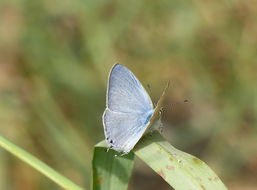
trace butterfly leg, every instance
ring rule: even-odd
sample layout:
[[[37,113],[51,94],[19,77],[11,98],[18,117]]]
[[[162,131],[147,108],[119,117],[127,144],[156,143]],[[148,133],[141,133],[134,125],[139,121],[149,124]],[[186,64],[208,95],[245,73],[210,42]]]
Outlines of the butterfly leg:
[[[107,152],[114,146],[111,146],[107,148],[106,151]]]
[[[161,121],[160,123],[159,121],[158,130],[160,133],[163,133],[164,126]]]
[[[128,153],[123,153],[119,156],[123,156],[127,154]]]

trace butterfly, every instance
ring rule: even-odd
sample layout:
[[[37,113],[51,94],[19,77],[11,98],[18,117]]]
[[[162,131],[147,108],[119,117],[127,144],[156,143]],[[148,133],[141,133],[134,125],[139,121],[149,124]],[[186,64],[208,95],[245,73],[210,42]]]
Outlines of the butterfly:
[[[106,108],[103,114],[102,121],[103,119],[104,132],[106,140],[108,147],[117,151],[126,154],[130,152],[146,131],[153,123],[158,116],[161,106],[163,102],[165,92],[169,85],[167,85],[162,95],[155,108],[154,107],[150,97],[142,85],[133,73],[129,69],[124,66],[120,64],[115,64],[112,68],[109,75],[106,99]]]

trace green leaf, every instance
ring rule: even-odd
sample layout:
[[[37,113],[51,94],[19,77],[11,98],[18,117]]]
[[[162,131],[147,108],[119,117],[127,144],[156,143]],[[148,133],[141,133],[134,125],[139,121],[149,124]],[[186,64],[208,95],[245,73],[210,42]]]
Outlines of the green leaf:
[[[176,190],[228,190],[216,174],[202,161],[194,156],[187,153],[181,151],[175,148],[171,145],[156,131],[151,134],[149,134],[143,137],[136,146],[133,150],[134,154],[140,158],[169,184]],[[103,141],[96,146],[95,153],[102,152],[95,157],[99,156],[103,157],[102,163],[105,167],[97,165],[97,163],[93,162],[94,166],[94,170],[100,170],[101,167],[104,172],[102,172],[106,177],[104,182],[105,184],[116,183],[112,178],[117,178],[117,174],[114,170],[113,164],[118,164],[114,161],[120,160],[127,159],[127,156],[130,157],[131,164],[129,168],[121,165],[115,167],[119,172],[123,172],[130,175],[127,175],[125,180],[119,180],[120,184],[124,183],[122,187],[125,188],[125,183],[129,182],[128,176],[130,176],[133,160],[132,152],[128,155],[121,157],[113,157],[116,151],[112,151],[110,154],[105,152],[106,148],[106,144]],[[96,188],[97,190],[112,189],[122,189],[120,188],[115,188],[111,185],[103,187]],[[94,172],[94,179],[98,178],[102,179],[99,173]],[[98,158],[100,163],[101,158]],[[95,186],[96,181],[94,181]],[[109,161],[107,157],[110,159]]]
[[[4,138],[5,137],[0,136],[0,146],[18,158],[22,160],[28,164],[47,177],[63,188],[67,190],[83,190],[82,188],[78,186],[68,179],[57,172],[41,161],[30,154],[24,150],[15,145],[11,142]]]
[[[134,159],[134,153],[131,152],[131,153],[121,156],[115,154],[119,154],[115,151],[113,150],[105,151],[107,150],[105,141],[102,141],[95,146],[93,160],[93,175],[92,190],[126,190],[128,187],[129,180],[133,169]]]
[[[138,144],[135,150],[135,154],[141,159],[163,178],[167,182],[175,189],[178,190],[192,189],[193,190],[225,190],[227,189],[217,175],[202,161],[194,156],[181,151],[175,148],[168,143],[158,132],[154,132],[152,135],[148,135],[143,138]]]

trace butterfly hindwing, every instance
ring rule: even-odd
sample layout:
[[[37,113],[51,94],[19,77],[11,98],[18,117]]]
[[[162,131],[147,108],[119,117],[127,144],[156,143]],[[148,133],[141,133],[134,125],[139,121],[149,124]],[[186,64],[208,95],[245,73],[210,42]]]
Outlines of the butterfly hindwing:
[[[146,114],[139,115],[134,113],[124,113],[114,112],[108,109],[106,109],[103,116],[103,119],[105,127],[105,135],[107,139],[107,144],[112,148],[120,152],[121,151],[127,153],[132,149],[139,140],[145,131],[146,127],[149,122],[149,118],[148,120]],[[148,112],[148,118],[151,116],[152,112]]]

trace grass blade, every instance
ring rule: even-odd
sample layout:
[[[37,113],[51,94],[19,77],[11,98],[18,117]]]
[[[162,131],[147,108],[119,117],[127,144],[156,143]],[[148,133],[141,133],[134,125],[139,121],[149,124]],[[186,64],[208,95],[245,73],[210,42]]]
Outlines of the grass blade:
[[[126,190],[128,187],[129,180],[133,169],[134,159],[134,153],[130,153],[126,155],[122,156],[116,156],[114,155],[118,153],[117,152],[113,150],[108,150],[110,151],[106,152],[106,145],[105,141],[102,141],[95,146],[93,160],[93,175],[92,190]]]
[[[93,188],[93,190],[113,189],[118,189],[122,190],[127,188],[129,178],[132,168],[134,154],[142,160],[167,182],[171,186],[176,190],[228,190],[216,174],[202,161],[194,156],[176,149],[171,145],[156,131],[149,135],[147,135],[142,138],[133,150],[133,153],[120,157],[114,157],[117,152],[110,150],[107,154],[105,141],[100,142],[95,148],[95,152],[93,164],[94,170],[94,185],[98,188]],[[119,173],[124,173],[126,176],[123,181],[121,179],[117,180]],[[115,186],[115,181],[122,185],[120,186]],[[126,160],[127,163],[121,163]],[[120,167],[118,164],[120,161]],[[112,166],[116,164],[117,166]]]
[[[5,137],[0,136],[0,146],[18,158],[22,160],[28,164],[47,177],[63,188],[67,190],[83,190],[82,188],[78,186],[68,179],[57,172],[41,161],[24,150],[15,145],[11,142],[4,138]]]
[[[140,140],[135,149],[135,154],[149,166],[165,180],[169,184],[175,189],[178,190],[228,190],[219,178],[204,162],[197,158],[191,155],[181,151],[175,148],[168,143],[158,132],[155,132],[151,135],[147,135]]]

